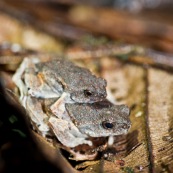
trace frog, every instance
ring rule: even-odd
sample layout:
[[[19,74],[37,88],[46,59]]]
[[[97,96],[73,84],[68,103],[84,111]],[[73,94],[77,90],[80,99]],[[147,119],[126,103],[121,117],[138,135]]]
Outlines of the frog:
[[[66,147],[73,148],[85,144],[89,146],[93,145],[91,138],[96,138],[113,136],[126,134],[131,126],[131,123],[129,118],[130,112],[129,108],[125,105],[115,105],[107,100],[90,104],[91,103],[65,103],[65,107],[60,105],[64,105],[63,101],[57,108],[57,114],[54,114],[50,108],[53,103],[56,102],[56,99],[51,100],[39,99],[29,96],[28,95],[26,102],[26,110],[27,110],[31,120],[36,126],[40,134],[45,137],[48,135],[51,136],[55,136],[62,145]]]
[[[92,141],[88,140],[91,138],[96,138],[114,136],[126,134],[131,126],[131,123],[129,118],[130,112],[129,108],[125,105],[115,105],[108,101],[109,100],[105,100],[100,102],[96,102],[92,104],[86,103],[65,103],[65,108],[63,112],[61,109],[61,113],[57,114],[58,116],[51,117],[48,121],[56,137],[66,146],[72,148],[82,144],[87,144],[92,147]]]
[[[58,98],[62,96],[65,103],[75,102],[80,103],[92,103],[100,101],[106,98],[107,94],[106,89],[107,83],[105,79],[96,76],[92,74],[90,70],[83,67],[79,67],[72,62],[64,58],[56,58],[45,62],[41,62],[38,57],[26,57],[23,61],[20,66],[16,72],[13,76],[13,80],[18,87],[20,91],[20,100],[24,99],[24,96],[28,94],[34,97],[47,99],[48,98]]]
[[[128,131],[131,125],[129,117],[130,111],[127,105],[121,104],[123,105],[115,105],[108,101],[109,100],[105,100],[103,101],[94,103],[94,104],[65,104],[66,110],[75,125],[82,133],[87,135],[91,137],[105,137],[113,135],[113,136],[117,135],[126,134]]]

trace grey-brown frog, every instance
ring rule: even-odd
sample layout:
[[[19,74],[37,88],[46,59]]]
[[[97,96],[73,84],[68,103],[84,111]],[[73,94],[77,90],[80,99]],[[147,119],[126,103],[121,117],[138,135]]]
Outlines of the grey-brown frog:
[[[54,59],[47,62],[42,62],[37,58],[25,58],[17,71],[13,77],[13,81],[15,82],[19,89],[21,94],[22,99],[24,95],[28,94],[34,97],[39,98],[58,98],[62,96],[65,103],[75,102],[80,103],[92,103],[100,101],[106,98],[107,94],[106,93],[106,86],[107,84],[105,80],[92,74],[88,69],[76,66],[76,65],[68,60],[59,58]]]
[[[129,117],[130,112],[129,109],[126,105],[114,105],[107,100],[91,104],[67,103],[65,105],[65,109],[63,113],[62,112],[55,117],[50,117],[49,122],[53,131],[58,139],[66,146],[71,147],[75,147],[79,145],[84,144],[92,145],[92,141],[89,140],[90,137],[98,138],[99,137],[106,137],[126,134],[128,131],[131,125]]]
[[[72,148],[80,145],[87,144],[92,147],[92,141],[89,140],[90,137],[93,138],[114,136],[117,135],[122,135],[127,133],[131,125],[129,117],[130,112],[128,107],[125,105],[114,105],[107,100],[91,104],[77,103],[65,103],[61,103],[57,109],[57,114],[54,114],[50,108],[51,106],[57,100],[51,100],[39,99],[29,96],[28,96],[26,100],[26,109],[31,120],[31,122],[35,124],[39,132],[44,136],[45,136],[53,132],[56,137],[64,146]]]

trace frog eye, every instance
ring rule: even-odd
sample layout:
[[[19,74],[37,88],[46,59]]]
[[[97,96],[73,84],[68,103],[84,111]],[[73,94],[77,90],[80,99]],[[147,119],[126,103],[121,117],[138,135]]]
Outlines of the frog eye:
[[[107,121],[103,121],[102,124],[103,128],[108,129],[112,129],[114,127],[113,123]]]
[[[93,93],[92,92],[88,90],[84,90],[84,95],[87,97],[89,97],[93,95]]]

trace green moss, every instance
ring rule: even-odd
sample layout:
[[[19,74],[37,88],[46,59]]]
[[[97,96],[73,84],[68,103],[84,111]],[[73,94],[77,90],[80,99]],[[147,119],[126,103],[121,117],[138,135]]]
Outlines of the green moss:
[[[17,117],[15,115],[11,115],[9,118],[10,123],[13,124],[18,121]]]
[[[130,167],[124,167],[122,168],[123,172],[128,173],[134,173],[134,170]]]
[[[12,131],[17,132],[21,137],[25,138],[26,136],[27,135],[20,130],[18,129],[12,129]]]

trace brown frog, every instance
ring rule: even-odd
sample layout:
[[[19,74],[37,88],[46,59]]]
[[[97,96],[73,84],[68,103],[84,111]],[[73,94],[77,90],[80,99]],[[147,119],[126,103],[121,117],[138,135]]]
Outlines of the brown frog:
[[[64,93],[65,97],[65,102],[90,103],[100,101],[106,98],[107,94],[106,93],[106,85],[107,85],[105,80],[92,74],[89,70],[75,65],[71,62],[65,59],[58,58],[47,62],[40,62],[38,58],[25,58],[22,63],[20,67],[17,71],[13,77],[13,80],[19,88],[22,97],[27,93],[37,98],[48,98],[61,97]],[[23,76],[23,81],[22,79]]]

